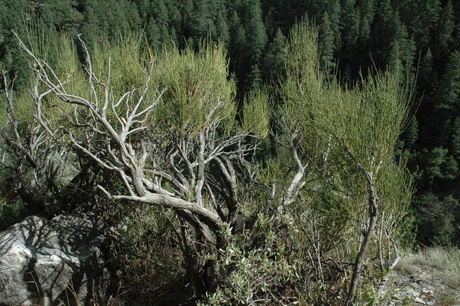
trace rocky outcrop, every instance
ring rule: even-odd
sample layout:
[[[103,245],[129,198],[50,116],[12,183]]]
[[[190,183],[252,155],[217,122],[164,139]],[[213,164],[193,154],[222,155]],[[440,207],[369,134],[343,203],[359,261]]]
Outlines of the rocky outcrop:
[[[101,251],[105,238],[105,229],[95,221],[85,217],[77,216],[61,215],[49,220],[35,216],[31,216],[0,233],[0,304],[13,305],[55,305],[63,303],[67,305],[86,305],[92,302],[101,302],[106,293],[109,283],[109,273],[104,267],[104,262]]]
[[[460,270],[460,252],[458,249],[448,248],[433,247],[424,249],[414,253],[405,253],[396,267],[385,278],[389,280],[382,289],[381,294],[382,305],[460,305],[460,278],[459,274]]]

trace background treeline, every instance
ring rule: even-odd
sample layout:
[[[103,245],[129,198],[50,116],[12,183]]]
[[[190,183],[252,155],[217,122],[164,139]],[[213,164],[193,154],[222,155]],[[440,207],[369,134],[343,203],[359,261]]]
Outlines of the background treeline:
[[[197,48],[203,38],[223,43],[228,52],[231,73],[237,85],[237,96],[241,105],[249,91],[263,84],[275,84],[279,77],[285,74],[285,46],[289,31],[294,23],[303,18],[313,21],[319,28],[320,63],[322,71],[331,75],[337,72],[344,83],[357,81],[371,68],[400,67],[416,81],[415,114],[400,139],[398,154],[408,156],[410,169],[419,175],[417,182],[417,193],[412,203],[417,222],[418,240],[425,244],[439,243],[444,244],[458,243],[460,216],[459,199],[460,125],[460,3],[455,1],[423,0],[380,1],[372,0],[275,0],[155,0],[116,0],[99,1],[91,0],[61,0],[51,1],[1,0],[0,5],[0,63],[11,75],[18,75],[18,83],[29,73],[26,60],[10,30],[15,29],[19,35],[24,37],[32,35],[28,29],[30,24],[39,23],[58,32],[70,33],[70,37],[81,32],[89,48],[100,40],[110,41],[121,34],[136,31],[145,33],[144,43],[159,53],[171,46]],[[267,144],[267,153],[272,148]]]

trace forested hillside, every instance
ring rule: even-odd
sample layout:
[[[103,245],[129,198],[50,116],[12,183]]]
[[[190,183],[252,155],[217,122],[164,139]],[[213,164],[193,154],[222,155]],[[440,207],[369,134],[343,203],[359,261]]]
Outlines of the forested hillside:
[[[63,211],[100,214],[120,232],[112,247],[116,250],[112,265],[120,268],[127,283],[139,281],[136,275],[147,257],[171,268],[160,273],[154,265],[147,268],[146,277],[162,277],[161,283],[185,281],[192,284],[196,300],[206,298],[208,303],[250,303],[254,301],[322,303],[334,295],[338,302],[372,299],[373,276],[388,270],[399,255],[398,248],[424,244],[458,245],[460,234],[459,178],[460,149],[460,2],[448,0],[306,0],[58,0],[52,1],[0,0],[0,65],[2,72],[2,178],[0,215],[3,228],[31,213],[50,216]],[[147,245],[161,242],[162,249],[153,254]],[[154,288],[157,296],[172,290]],[[154,208],[135,205],[131,202],[154,204]]]

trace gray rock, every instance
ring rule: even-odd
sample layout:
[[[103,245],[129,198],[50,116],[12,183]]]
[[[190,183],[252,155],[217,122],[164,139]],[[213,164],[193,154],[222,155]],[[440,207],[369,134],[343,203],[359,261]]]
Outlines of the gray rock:
[[[93,220],[79,216],[69,215],[61,215],[49,220],[35,216],[31,216],[0,233],[0,304],[15,305],[55,305],[63,303],[67,305],[86,305],[91,302],[100,302],[104,298],[109,285],[110,275],[104,267],[104,262],[100,248],[105,240],[105,229]]]

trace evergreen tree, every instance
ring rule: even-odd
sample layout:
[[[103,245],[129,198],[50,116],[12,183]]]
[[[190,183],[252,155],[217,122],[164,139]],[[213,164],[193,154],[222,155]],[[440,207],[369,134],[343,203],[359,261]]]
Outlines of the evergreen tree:
[[[260,88],[262,84],[262,79],[261,72],[259,67],[260,66],[255,64],[251,67],[250,72],[247,78],[247,84],[249,84],[248,92],[255,89]]]
[[[376,6],[377,5],[375,0],[358,0],[357,3],[361,18],[365,18],[367,19],[369,23],[371,23],[375,14]]]
[[[177,43],[175,33],[175,29],[170,26],[169,13],[168,8],[163,0],[151,2],[147,20],[145,28],[146,27],[145,31],[148,42],[154,49],[160,51],[165,46],[170,47],[172,44]]]
[[[417,118],[414,116],[410,121],[406,128],[405,129],[402,135],[403,145],[403,149],[412,149],[418,138],[418,133],[419,131]]]
[[[355,64],[356,59],[355,55],[358,48],[357,44],[359,33],[359,17],[355,8],[355,0],[342,0],[342,6],[340,22],[341,38],[341,50],[338,56],[340,60],[339,64],[345,81],[350,81],[354,79],[358,76],[359,68]]]
[[[359,31],[359,35],[357,43],[357,49],[355,53],[355,62],[358,67],[362,70],[362,73],[366,74],[367,67],[372,67],[371,48],[371,25],[369,17],[365,15],[360,18]]]
[[[274,8],[269,6],[268,11],[264,11],[263,7],[263,3],[262,5],[262,14],[264,23],[264,27],[266,31],[269,43],[271,41],[272,41],[278,29],[280,28],[278,20],[277,21],[275,17]]]
[[[426,52],[422,57],[420,63],[418,82],[418,87],[426,94],[432,94],[434,89],[437,86],[438,80],[437,72],[434,68],[434,61],[432,53],[429,47]]]
[[[324,2],[324,14],[326,13],[328,14],[328,18],[330,22],[330,28],[333,33],[334,37],[334,42],[333,44],[335,48],[334,52],[335,51],[339,50],[341,46],[341,38],[340,25],[341,11],[341,7],[340,0],[330,0]],[[324,19],[324,16],[321,18]]]
[[[454,26],[453,41],[452,46],[453,44],[453,49],[458,50],[460,50],[460,3],[458,2],[454,2],[454,10],[453,8],[454,14]]]
[[[437,109],[444,109],[450,114],[454,114],[460,112],[460,51],[454,51],[450,56],[446,67],[446,71],[441,80],[437,92]]]
[[[89,49],[93,49],[95,41],[98,35],[102,35],[102,30],[98,30],[98,21],[96,16],[92,5],[89,5],[87,1],[84,9],[83,21],[81,29],[82,36]]]
[[[267,80],[274,79],[284,75],[285,58],[286,38],[283,34],[279,27],[272,42],[268,46],[266,55],[264,61],[262,71],[263,79]]]
[[[321,28],[319,34],[319,39],[320,61],[322,70],[327,74],[332,74],[335,66],[334,60],[334,56],[335,46],[334,44],[335,40],[334,33],[331,26],[331,22],[329,16],[327,12],[324,12]]]
[[[441,60],[441,64],[443,61],[443,59],[447,58],[452,46],[453,40],[454,22],[453,9],[452,2],[449,0],[439,15],[439,19],[433,37],[433,42],[431,45],[434,47],[435,57]]]
[[[460,117],[456,117],[454,121],[452,126],[451,137],[451,152],[452,156],[456,159],[457,162],[460,162]]]
[[[194,5],[191,17],[192,17],[191,26],[191,33],[193,33],[192,37],[197,41],[201,38],[205,37],[209,34],[216,32],[214,22],[213,23],[212,7],[215,3],[213,1],[205,0],[193,0]]]
[[[182,39],[183,35],[182,22],[182,16],[180,4],[178,1],[167,1],[166,4],[167,4],[168,16],[168,26],[170,33],[173,38],[174,41],[178,42]]]
[[[181,26],[185,40],[191,37],[193,33],[192,32],[192,28],[193,18],[192,16],[194,7],[193,4],[193,0],[186,0],[181,2],[181,11],[182,19]]]
[[[82,14],[77,10],[75,6],[72,6],[71,2],[58,0],[59,1],[43,2],[38,4],[37,7],[37,12],[36,12],[45,23],[46,25],[54,27],[58,30],[62,30],[69,33],[78,34],[77,32],[80,27],[83,20]]]
[[[227,48],[229,47],[230,39],[229,27],[225,15],[224,17],[225,11],[221,10],[217,13],[217,17],[215,21],[216,26],[216,32],[214,40],[223,42],[224,44]]]
[[[91,37],[106,37],[111,40],[117,37],[121,34],[125,34],[139,30],[142,24],[142,20],[140,19],[136,5],[134,3],[127,0],[120,1],[112,0],[105,1],[85,0],[82,6],[83,14],[83,20],[82,31],[89,39],[89,45],[92,45]]]
[[[231,60],[231,69],[236,75],[236,79],[238,86],[241,82],[239,80],[244,78],[244,74],[246,71],[246,59],[244,50],[246,46],[246,32],[242,25],[237,11],[233,11],[229,21],[229,26],[231,35],[230,38],[230,46],[229,53]]]
[[[146,33],[149,45],[155,50],[161,50],[167,42],[164,40],[170,37],[167,27],[163,24],[157,24],[156,20],[153,18],[151,18],[148,23],[146,29]]]
[[[378,4],[375,17],[371,26],[371,35],[372,39],[371,52],[372,58],[377,68],[383,69],[389,65],[394,57],[398,58],[398,46],[395,46],[398,42],[397,38],[399,33],[403,33],[402,28],[401,30],[402,25],[399,20],[398,15],[393,9],[391,4],[391,0],[381,0]]]
[[[260,2],[260,0],[250,1],[252,0],[245,0],[242,6],[242,19],[243,25],[245,29],[246,35],[246,53],[248,57],[248,63],[252,65],[256,64],[258,65],[261,63],[262,55],[265,49],[267,42],[267,37],[264,25],[262,18],[262,12]]]
[[[1,6],[0,15],[0,63],[1,68],[10,74],[11,80],[16,75],[19,79],[21,81],[25,80],[28,73],[27,63],[19,47],[15,38],[12,34],[11,30],[15,30],[20,35],[26,36],[27,25],[24,21],[30,16],[28,10],[29,6],[26,0],[0,0],[0,8]],[[2,81],[1,88],[4,85]]]
[[[458,200],[451,196],[439,197],[430,192],[417,197],[414,201],[414,206],[416,207],[418,239],[422,243],[426,245],[433,245],[437,244],[446,245],[451,245],[455,240],[455,217],[453,211],[458,210],[459,206]]]
[[[149,15],[155,19],[158,24],[168,24],[169,18],[168,13],[168,9],[166,5],[164,0],[157,0],[159,1],[154,1],[150,3],[150,10]]]
[[[434,192],[438,188],[440,183],[444,184],[448,181],[454,179],[457,175],[458,170],[458,166],[456,162],[449,154],[448,149],[438,146],[430,150],[426,149],[423,150],[419,162],[420,167],[424,169],[424,173],[420,186],[426,191]]]
[[[428,47],[432,33],[439,19],[439,15],[441,7],[439,0],[406,0],[402,1],[394,2],[395,9],[401,14],[401,19],[405,21],[408,31],[413,37],[418,50],[426,50]]]
[[[137,10],[141,19],[141,20],[145,22],[148,18],[149,10],[150,5],[149,0],[134,0],[131,2],[134,2],[137,6]]]
[[[438,85],[438,77],[437,72],[434,68],[434,60],[430,49],[428,49],[422,57],[420,61],[418,77],[418,90],[416,98],[420,101],[420,105],[416,115],[419,123],[420,135],[418,139],[418,143],[421,148],[426,147],[432,148],[436,141],[436,136],[432,134],[436,126],[436,122],[433,126],[433,116],[435,113],[435,90]],[[414,166],[413,170],[416,170]]]
[[[402,69],[402,71],[411,73],[412,71],[415,55],[415,44],[413,40],[408,37],[408,34],[405,26],[401,25],[397,22],[398,26],[396,27],[397,31],[395,34],[393,42],[392,42],[388,60],[388,65],[392,68]]]

